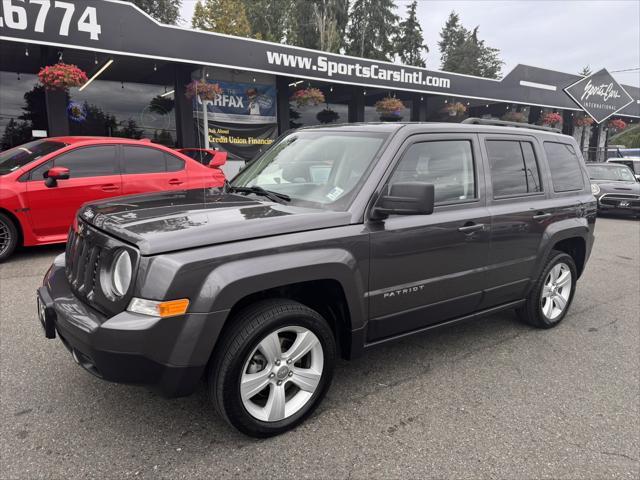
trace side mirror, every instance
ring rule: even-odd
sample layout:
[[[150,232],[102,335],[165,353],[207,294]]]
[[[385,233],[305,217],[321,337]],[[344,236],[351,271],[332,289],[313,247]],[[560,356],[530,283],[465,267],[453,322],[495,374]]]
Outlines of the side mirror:
[[[209,162],[208,166],[211,168],[218,168],[226,163],[228,156],[228,152],[216,151],[214,155],[212,160]]]
[[[43,175],[45,179],[45,185],[50,188],[56,186],[58,180],[65,180],[70,178],[70,172],[68,168],[64,167],[53,167],[45,172]]]
[[[421,182],[406,182],[392,184],[389,189],[389,193],[381,196],[373,210],[374,218],[378,219],[385,218],[390,215],[428,215],[433,213],[435,200],[435,196],[434,185]]]

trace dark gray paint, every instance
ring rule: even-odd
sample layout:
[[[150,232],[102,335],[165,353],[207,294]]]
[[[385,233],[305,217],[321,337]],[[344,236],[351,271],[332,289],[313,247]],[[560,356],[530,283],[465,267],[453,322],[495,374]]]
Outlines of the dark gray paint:
[[[81,329],[83,311],[92,311],[93,328],[79,345],[110,345],[111,351],[135,352],[162,365],[203,370],[232,308],[245,297],[269,289],[315,280],[332,281],[342,290],[348,307],[347,331],[350,356],[358,355],[366,346],[414,331],[511,307],[523,300],[554,245],[562,239],[576,238],[584,242],[586,262],[592,246],[596,204],[583,166],[584,190],[554,193],[541,142],[548,140],[570,143],[577,150],[573,138],[541,131],[459,124],[421,124],[365,125],[330,127],[345,130],[385,130],[391,134],[383,152],[347,212],[328,212],[272,203],[259,199],[204,190],[146,195],[100,202],[80,210],[81,220],[89,209],[92,233],[140,253],[136,281],[121,305],[132,296],[158,300],[190,298],[189,315],[152,325],[103,298],[96,297],[92,304],[98,313],[83,304],[76,310],[68,293],[58,297],[70,304],[58,312],[62,329]],[[432,215],[392,216],[383,220],[371,220],[370,212],[402,152],[414,142],[447,138],[472,140],[477,172],[478,201],[463,204],[436,206]],[[494,201],[484,143],[485,138],[526,139],[534,144],[545,189],[542,194]],[[63,266],[57,265],[46,280],[53,295],[65,280],[58,272]],[[458,230],[473,221],[485,227],[468,235]],[[165,392],[175,383],[175,372],[163,386]],[[312,291],[313,297],[323,299],[323,291]],[[400,289],[398,296],[384,295]]]

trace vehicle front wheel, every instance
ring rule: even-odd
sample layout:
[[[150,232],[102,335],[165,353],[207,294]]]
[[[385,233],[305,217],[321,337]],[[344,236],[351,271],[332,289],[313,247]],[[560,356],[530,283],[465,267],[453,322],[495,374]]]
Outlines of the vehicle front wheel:
[[[210,398],[219,414],[233,426],[245,434],[256,437],[267,437],[283,433],[301,423],[318,405],[329,388],[333,374],[336,352],[335,341],[331,328],[319,313],[295,301],[278,299],[259,302],[245,309],[229,320],[233,325],[222,338],[208,372],[208,389]]]
[[[7,259],[13,252],[17,246],[18,238],[18,232],[15,225],[11,219],[4,214],[0,213],[0,263]]]
[[[550,255],[544,268],[527,298],[526,302],[517,312],[521,320],[537,328],[551,328],[557,326],[566,315],[574,295],[577,278],[577,271],[575,263],[572,257],[566,253],[554,250]]]

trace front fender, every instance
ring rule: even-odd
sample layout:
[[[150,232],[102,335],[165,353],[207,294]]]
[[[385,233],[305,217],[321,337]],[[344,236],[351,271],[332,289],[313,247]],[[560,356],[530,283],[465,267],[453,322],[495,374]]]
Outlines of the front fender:
[[[199,312],[211,312],[229,310],[240,300],[248,295],[272,288],[316,280],[335,280],[341,285],[346,299],[353,329],[363,328],[367,315],[366,309],[364,277],[354,256],[349,251],[337,249],[319,249],[273,254],[252,258],[238,260],[225,263],[214,269],[206,278],[202,284],[198,298],[193,303],[192,310]]]

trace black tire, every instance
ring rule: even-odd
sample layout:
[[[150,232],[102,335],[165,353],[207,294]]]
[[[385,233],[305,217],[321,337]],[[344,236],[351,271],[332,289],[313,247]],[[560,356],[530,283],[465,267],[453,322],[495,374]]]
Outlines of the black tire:
[[[12,255],[18,243],[18,231],[13,221],[9,217],[4,214],[0,213],[0,263],[1,263]]]
[[[277,435],[293,428],[309,416],[321,401],[329,387],[332,379],[336,354],[335,340],[331,329],[323,317],[315,311],[297,302],[283,299],[273,299],[258,302],[246,308],[229,320],[232,326],[222,337],[214,355],[207,376],[207,380],[209,397],[218,413],[230,424],[241,432],[250,436],[262,438]],[[291,326],[307,328],[316,336],[320,343],[324,360],[321,377],[314,392],[304,406],[294,414],[279,421],[262,421],[253,416],[243,404],[240,388],[242,374],[249,358],[260,342],[270,334],[282,328]],[[269,386],[269,392],[275,387]]]
[[[524,305],[516,310],[520,319],[525,323],[537,328],[546,329],[552,328],[558,325],[566,315],[570,307],[575,291],[577,279],[577,271],[575,263],[571,256],[561,251],[553,250],[549,256],[545,266],[528,296]],[[572,281],[568,299],[564,308],[561,314],[555,318],[551,319],[544,314],[542,304],[542,300],[543,288],[552,269],[560,263],[563,263],[569,267]]]

